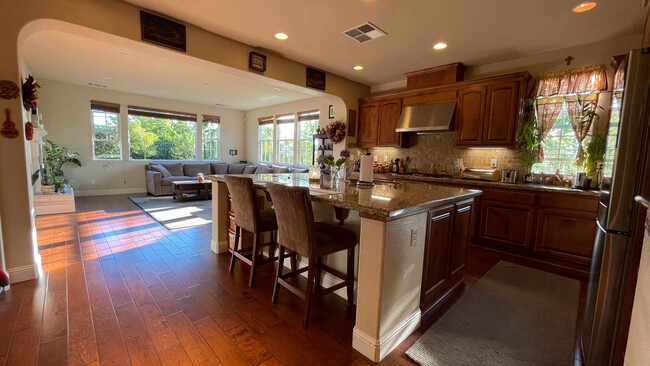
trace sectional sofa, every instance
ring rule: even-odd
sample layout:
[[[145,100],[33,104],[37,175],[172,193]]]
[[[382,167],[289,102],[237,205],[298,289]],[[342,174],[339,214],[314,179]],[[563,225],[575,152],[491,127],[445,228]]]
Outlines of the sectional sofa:
[[[195,179],[200,172],[205,176],[212,174],[256,174],[289,173],[306,172],[309,170],[300,168],[271,165],[230,164],[217,162],[195,163],[187,163],[180,162],[176,163],[150,163],[145,166],[145,172],[147,193],[155,196],[172,195],[171,185],[171,181]]]

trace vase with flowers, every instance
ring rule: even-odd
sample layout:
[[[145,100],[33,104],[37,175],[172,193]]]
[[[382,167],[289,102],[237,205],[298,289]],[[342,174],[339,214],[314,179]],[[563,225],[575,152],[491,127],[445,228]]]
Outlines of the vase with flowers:
[[[350,156],[350,150],[341,150],[339,159],[335,159],[333,155],[329,155],[327,158],[326,163],[330,168],[331,179],[333,183],[339,180],[340,169]]]

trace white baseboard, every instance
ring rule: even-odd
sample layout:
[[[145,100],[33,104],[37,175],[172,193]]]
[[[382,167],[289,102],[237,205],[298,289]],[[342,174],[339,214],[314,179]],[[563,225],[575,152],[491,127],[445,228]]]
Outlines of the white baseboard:
[[[218,254],[223,253],[228,251],[229,241],[227,240],[218,242],[212,239],[211,242],[211,247],[212,251]]]
[[[38,264],[32,264],[28,265],[6,269],[9,277],[11,283],[16,283],[30,280],[35,279],[39,277],[39,268]]]
[[[364,333],[355,326],[353,330],[353,348],[374,362],[380,362],[394,349],[420,326],[421,318],[421,311],[418,309],[397,325],[393,329],[380,339],[377,339]]]
[[[126,194],[147,193],[146,188],[122,188],[118,189],[112,189],[90,190],[75,190],[75,196],[90,196],[113,195]]]

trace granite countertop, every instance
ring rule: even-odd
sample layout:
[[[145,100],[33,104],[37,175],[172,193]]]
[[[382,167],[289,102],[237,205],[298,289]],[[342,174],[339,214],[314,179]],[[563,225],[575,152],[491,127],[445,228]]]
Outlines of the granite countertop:
[[[516,183],[518,184],[474,180],[445,177],[433,177],[415,176],[403,174],[398,174],[393,173],[389,174],[381,174],[375,175],[381,178],[392,178],[398,180],[418,181],[423,182],[466,185],[466,186],[489,187],[508,189],[562,193],[585,196],[599,197],[600,191],[596,190],[586,190],[571,188],[534,184]]]
[[[294,186],[309,187],[312,194],[312,201],[326,204],[337,207],[358,211],[363,215],[382,218],[387,220],[427,211],[438,206],[475,197],[483,193],[480,190],[443,186],[418,182],[406,182],[384,183],[378,182],[373,188],[358,188],[355,183],[342,181],[333,189],[329,186],[329,181],[310,182],[307,173],[294,173],[292,174],[275,174],[241,175],[252,178],[257,187],[264,189],[266,182],[280,183]],[[211,175],[207,177],[213,181],[224,182],[225,175]]]

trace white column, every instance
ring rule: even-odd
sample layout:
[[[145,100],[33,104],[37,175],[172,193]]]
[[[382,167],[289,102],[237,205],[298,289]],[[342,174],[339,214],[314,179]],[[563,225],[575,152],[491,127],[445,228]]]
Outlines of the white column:
[[[228,251],[228,246],[229,242],[228,237],[228,214],[227,209],[228,191],[227,186],[225,183],[213,181],[212,186],[212,231],[211,250],[216,253],[220,253]]]
[[[420,309],[420,298],[427,217],[427,212],[387,222],[378,221],[366,218],[361,218],[361,230],[359,254],[358,287],[356,322],[353,333],[353,348],[375,362],[379,362],[420,325],[421,314]],[[416,240],[411,240],[413,230],[417,230]]]

